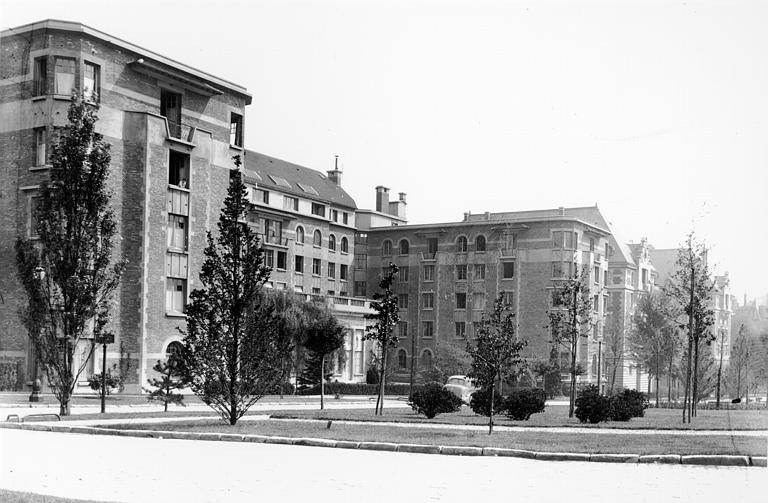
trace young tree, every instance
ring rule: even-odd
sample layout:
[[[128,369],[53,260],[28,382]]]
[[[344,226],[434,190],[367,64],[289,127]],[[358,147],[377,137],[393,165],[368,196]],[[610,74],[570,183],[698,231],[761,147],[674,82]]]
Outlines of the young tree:
[[[710,328],[714,323],[714,312],[710,306],[711,296],[715,288],[706,263],[706,248],[703,243],[699,243],[693,233],[689,233],[683,246],[679,249],[675,272],[663,291],[676,305],[674,312],[676,312],[680,329],[688,328],[688,343],[685,368],[686,381],[683,414],[683,422],[691,422],[691,415],[696,416],[696,403],[698,394],[699,360],[699,350],[702,342],[708,343],[713,339]],[[687,325],[685,322],[683,317],[687,317]]]
[[[178,364],[173,356],[166,361],[157,360],[157,363],[153,366],[153,370],[159,374],[159,378],[154,377],[147,380],[148,384],[154,389],[146,390],[149,394],[147,398],[151,401],[156,400],[162,402],[164,406],[164,412],[167,412],[169,403],[183,406],[187,405],[183,402],[184,396],[176,391],[185,388],[186,384],[179,373]]]
[[[506,377],[516,377],[524,367],[525,361],[520,353],[527,344],[527,341],[518,339],[515,332],[515,315],[504,302],[504,296],[502,292],[495,301],[493,310],[489,313],[484,313],[476,334],[476,340],[474,346],[471,341],[467,341],[467,351],[472,361],[468,375],[481,387],[490,390],[489,436],[493,431],[494,403],[494,393],[497,380],[503,381]]]
[[[70,399],[76,383],[93,352],[93,340],[102,334],[110,320],[111,297],[119,282],[125,262],[112,260],[117,221],[110,203],[112,192],[108,184],[110,160],[109,145],[95,129],[98,106],[84,103],[80,96],[73,94],[68,113],[68,123],[53,146],[49,179],[42,184],[37,207],[36,240],[18,239],[16,245],[18,275],[27,294],[28,302],[22,313],[22,319],[35,349],[35,355],[60,405],[60,415],[70,415]],[[86,357],[77,362],[75,353],[87,347]]]
[[[667,298],[655,293],[641,296],[634,317],[634,329],[630,333],[630,344],[633,352],[639,363],[648,370],[655,380],[656,396],[656,407],[658,407],[660,397],[659,384],[659,378],[666,370],[666,364],[673,349],[674,339],[674,328],[668,316],[669,311]]]
[[[180,356],[185,379],[197,395],[232,425],[255,403],[283,380],[284,372],[281,363],[285,356],[285,346],[281,344],[274,309],[258,295],[271,271],[264,263],[263,252],[256,234],[244,222],[250,206],[239,168],[241,164],[239,156],[234,156],[236,170],[231,172],[230,183],[218,223],[218,234],[215,240],[209,231],[200,276],[203,288],[194,290],[190,296],[191,302],[186,306],[187,326]]]
[[[436,344],[432,368],[420,372],[420,377],[427,382],[436,382],[441,384],[445,384],[448,378],[453,375],[465,375],[471,365],[471,361],[466,352],[464,346],[460,347],[447,341],[438,341]]]
[[[569,351],[571,359],[569,371],[571,379],[569,394],[569,417],[573,417],[575,407],[576,391],[576,378],[580,372],[580,367],[577,363],[577,352],[579,343],[582,338],[588,338],[594,325],[593,314],[593,302],[589,285],[589,270],[585,267],[579,273],[579,267],[574,267],[573,277],[563,280],[556,281],[556,289],[553,293],[553,307],[548,313],[550,323],[550,327],[554,342],[558,343]]]
[[[388,352],[397,346],[398,337],[393,328],[400,322],[397,296],[392,291],[392,284],[399,269],[395,264],[390,263],[386,273],[382,277],[379,283],[380,292],[374,293],[370,306],[374,313],[365,315],[366,320],[373,320],[375,324],[367,326],[364,339],[376,341],[381,355],[379,365],[380,372],[379,389],[375,412],[378,416],[383,414],[386,374],[388,366]]]
[[[313,368],[308,366],[308,370],[312,370],[314,374],[314,379],[320,383],[320,408],[324,410],[324,385],[327,378],[326,371],[326,362],[344,346],[345,329],[333,314],[326,310],[319,310],[318,314],[307,326],[305,346],[312,359],[319,360],[319,368]]]

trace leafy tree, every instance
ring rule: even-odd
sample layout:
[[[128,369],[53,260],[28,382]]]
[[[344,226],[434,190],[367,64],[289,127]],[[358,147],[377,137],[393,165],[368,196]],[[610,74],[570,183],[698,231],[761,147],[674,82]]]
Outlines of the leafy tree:
[[[250,206],[239,168],[241,163],[239,156],[234,156],[236,170],[231,172],[230,183],[218,223],[218,234],[215,240],[209,231],[200,276],[203,288],[194,290],[190,296],[191,302],[186,306],[187,326],[180,356],[185,379],[201,400],[215,410],[232,425],[256,402],[282,382],[285,370],[281,365],[287,352],[278,332],[278,320],[273,307],[258,295],[271,271],[264,263],[263,252],[256,234],[244,222]]]
[[[529,362],[528,367],[534,377],[533,380],[535,383],[540,376],[542,381],[542,386],[546,397],[553,398],[559,394],[561,389],[561,383],[560,366],[558,360],[558,353],[557,348],[554,344],[550,350],[550,354],[548,359],[539,358]]]
[[[571,378],[569,394],[569,417],[573,417],[575,408],[576,392],[576,379],[580,371],[577,359],[577,352],[579,343],[582,338],[588,338],[594,325],[593,314],[593,304],[589,282],[589,272],[587,268],[578,268],[575,263],[573,277],[563,280],[556,281],[556,289],[553,293],[553,307],[548,313],[551,331],[554,341],[564,347],[569,351],[571,359],[569,373]]]
[[[292,372],[297,378],[298,383],[302,384],[301,377],[303,373],[301,369],[307,365],[305,344],[306,334],[306,326],[318,311],[315,305],[289,292],[281,291],[277,292],[273,291],[267,292],[262,291],[261,295],[264,303],[274,312],[276,319],[275,327],[278,335],[278,346],[280,353],[284,355],[281,361],[281,371],[287,380]],[[281,385],[279,391],[282,395],[284,386]],[[292,390],[295,394],[295,386]]]
[[[443,383],[447,382],[448,378],[453,375],[465,375],[471,365],[471,361],[464,348],[444,341],[438,341],[435,348],[435,355],[431,369],[420,371],[421,381]]]
[[[365,319],[374,321],[373,325],[366,326],[365,340],[376,340],[380,352],[379,373],[379,389],[375,412],[378,416],[383,414],[386,374],[388,366],[388,355],[391,349],[396,347],[399,339],[393,328],[400,322],[397,296],[392,291],[392,284],[399,269],[395,264],[390,263],[386,273],[382,277],[379,283],[380,292],[374,293],[370,306],[374,313],[365,315]]]
[[[36,356],[60,405],[60,415],[70,415],[70,399],[76,383],[93,352],[92,338],[103,334],[110,320],[111,297],[119,282],[125,262],[112,260],[116,231],[116,220],[110,202],[112,191],[108,184],[110,161],[109,145],[96,130],[98,106],[84,103],[80,96],[73,94],[68,113],[68,121],[52,149],[49,179],[41,184],[35,229],[38,240],[17,239],[16,246],[18,275],[27,295],[28,302],[22,313],[22,319],[34,346]],[[83,345],[87,346],[87,355],[77,365],[75,354]]]
[[[694,234],[690,233],[682,247],[678,251],[676,269],[670,281],[665,285],[664,292],[675,304],[674,312],[678,321],[679,328],[683,329],[687,328],[688,333],[685,370],[685,394],[683,412],[683,422],[691,422],[691,415],[696,416],[696,404],[698,396],[699,358],[700,344],[711,342],[714,338],[709,328],[714,324],[714,312],[710,306],[714,285],[710,275],[706,260],[707,250],[703,243],[698,242]]]
[[[409,398],[408,404],[419,414],[425,415],[428,419],[432,419],[437,415],[443,413],[451,413],[459,411],[462,405],[461,399],[449,391],[445,390],[440,384],[433,382],[426,384],[422,390],[414,392]]]
[[[675,342],[674,333],[674,327],[669,317],[670,310],[667,297],[656,293],[641,296],[634,317],[634,328],[630,333],[630,345],[635,356],[640,364],[648,370],[655,380],[656,396],[656,408],[659,403],[659,377],[667,371],[667,364],[673,355]]]
[[[311,365],[304,368],[314,374],[314,381],[320,383],[320,408],[324,410],[324,386],[326,381],[333,373],[325,374],[326,362],[344,346],[345,329],[333,314],[326,310],[319,310],[317,316],[308,324],[306,332],[305,346],[310,355],[310,361],[319,362],[319,366]],[[311,380],[308,376],[305,380]]]
[[[159,374],[159,378],[154,377],[147,380],[148,384],[154,389],[146,390],[149,394],[147,398],[151,401],[157,400],[163,403],[164,407],[164,412],[167,412],[169,403],[183,406],[187,405],[183,402],[184,396],[176,391],[185,388],[186,384],[179,372],[179,365],[173,356],[166,361],[157,360],[157,363],[153,366],[153,370]]]
[[[515,332],[515,315],[508,308],[504,301],[504,296],[501,292],[494,303],[493,311],[484,313],[476,334],[476,341],[474,345],[468,340],[467,351],[472,361],[470,370],[467,375],[473,379],[481,388],[488,388],[491,398],[489,420],[489,436],[493,431],[494,401],[495,387],[497,380],[503,380],[508,377],[516,377],[524,366],[525,362],[520,353],[527,344],[527,341],[518,339]]]

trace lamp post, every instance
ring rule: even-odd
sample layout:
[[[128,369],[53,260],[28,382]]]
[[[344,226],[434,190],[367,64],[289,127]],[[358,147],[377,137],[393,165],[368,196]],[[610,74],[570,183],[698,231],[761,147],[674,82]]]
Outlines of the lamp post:
[[[601,380],[601,352],[602,340],[598,341],[598,358],[597,379],[599,393],[602,393]]]
[[[114,343],[114,334],[110,333],[101,334],[93,340],[98,344],[102,344],[102,362],[101,385],[101,413],[105,413],[106,384],[106,360],[107,344],[111,344]]]

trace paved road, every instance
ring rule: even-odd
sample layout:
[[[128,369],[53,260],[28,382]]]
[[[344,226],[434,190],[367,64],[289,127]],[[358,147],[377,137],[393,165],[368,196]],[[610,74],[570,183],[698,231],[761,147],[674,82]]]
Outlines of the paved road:
[[[500,496],[505,501],[602,501],[608,498],[628,502],[702,501],[764,502],[768,470],[758,468],[685,466],[537,461],[514,458],[458,457],[262,444],[149,439],[12,430],[0,430],[0,488],[104,501],[138,502],[157,501],[211,502],[262,501],[380,502],[405,501],[498,501]]]

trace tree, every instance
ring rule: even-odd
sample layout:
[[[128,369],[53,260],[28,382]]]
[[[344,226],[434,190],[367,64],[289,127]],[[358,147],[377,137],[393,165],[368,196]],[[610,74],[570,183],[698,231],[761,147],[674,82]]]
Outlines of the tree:
[[[534,383],[540,377],[542,381],[542,388],[548,398],[552,399],[561,392],[561,372],[558,357],[557,347],[553,345],[550,350],[549,359],[539,358],[529,362],[528,367],[533,376]]]
[[[610,320],[605,329],[604,334],[604,357],[606,364],[606,368],[610,370],[609,390],[607,394],[611,395],[615,386],[617,371],[622,362],[624,349],[623,333],[620,320],[616,315],[610,315]],[[621,311],[618,305],[613,307],[613,314]]]
[[[380,353],[379,370],[379,389],[375,411],[376,415],[383,415],[385,384],[388,365],[388,352],[397,346],[398,337],[393,328],[400,322],[397,296],[392,291],[392,284],[399,269],[395,264],[390,263],[386,272],[382,277],[379,283],[380,292],[374,293],[370,306],[374,313],[364,315],[367,320],[373,320],[375,324],[367,326],[364,339],[377,341]]]
[[[580,372],[580,367],[577,363],[577,354],[580,338],[588,338],[594,325],[593,316],[593,302],[589,285],[589,270],[583,267],[581,273],[574,263],[574,272],[571,278],[556,281],[556,289],[553,293],[553,307],[548,313],[550,323],[550,327],[554,342],[558,343],[568,350],[571,358],[569,372],[571,378],[569,396],[569,417],[573,417],[575,408],[576,392],[576,378]]]
[[[281,371],[288,380],[292,371],[297,380],[297,384],[301,383],[301,370],[305,363],[306,351],[305,347],[306,327],[309,321],[317,311],[313,304],[291,293],[283,291],[278,292],[272,291],[268,293],[261,291],[262,302],[270,306],[276,317],[275,327],[278,335],[278,346],[280,353],[284,355],[281,359]],[[283,386],[280,386],[281,399],[283,392]],[[296,393],[296,386],[292,391]]]
[[[468,374],[480,387],[488,389],[490,393],[489,436],[493,431],[494,403],[494,393],[497,380],[503,381],[506,377],[516,377],[524,367],[525,361],[520,354],[528,341],[518,339],[515,330],[515,314],[509,310],[509,306],[504,301],[504,296],[501,292],[494,303],[493,311],[484,313],[476,333],[476,340],[474,345],[468,340],[467,345],[467,351],[472,361],[470,370]]]
[[[232,425],[255,403],[283,380],[285,370],[282,365],[286,349],[280,339],[274,307],[263,300],[259,293],[271,271],[264,263],[263,252],[256,234],[244,222],[250,206],[240,170],[240,157],[234,156],[236,169],[230,173],[230,183],[218,223],[218,234],[215,240],[209,231],[199,279],[203,286],[190,294],[191,301],[186,307],[187,325],[180,357],[185,378],[196,395]]]
[[[163,402],[164,407],[164,412],[167,412],[169,403],[183,406],[187,406],[183,401],[184,395],[174,392],[186,387],[186,383],[180,374],[178,366],[179,365],[174,356],[172,356],[166,361],[157,360],[157,363],[153,366],[153,370],[159,374],[159,378],[154,377],[147,380],[148,384],[154,389],[146,390],[149,394],[147,398],[151,401],[155,400]]]
[[[669,310],[667,298],[656,293],[641,296],[634,317],[634,328],[630,333],[630,344],[635,357],[642,366],[648,369],[655,380],[656,396],[656,407],[658,407],[659,399],[659,378],[667,369],[667,363],[673,350],[674,340],[674,328],[668,316]]]
[[[93,339],[103,335],[109,322],[112,294],[119,283],[125,261],[111,261],[117,229],[115,216],[110,201],[113,191],[109,188],[110,146],[95,129],[98,106],[86,103],[74,93],[68,113],[68,123],[53,146],[49,179],[42,183],[37,205],[36,240],[18,239],[16,243],[17,272],[27,295],[27,303],[20,315],[35,349],[35,357],[42,368],[59,403],[61,415],[70,415],[70,399],[77,381],[94,351]],[[75,358],[76,350],[87,350],[86,356],[78,363]]]
[[[664,292],[676,305],[674,311],[680,328],[688,330],[688,346],[685,355],[686,359],[685,368],[685,394],[683,412],[683,422],[691,422],[691,415],[696,416],[696,405],[698,393],[698,380],[699,350],[702,342],[709,343],[714,337],[709,328],[714,324],[714,313],[710,306],[714,285],[707,266],[707,250],[703,243],[698,242],[694,234],[690,233],[682,247],[679,248],[675,271],[671,279],[664,288]],[[683,320],[687,317],[687,323]]]
[[[329,358],[337,353],[344,345],[345,328],[340,324],[335,316],[327,310],[323,311],[318,310],[318,314],[307,327],[305,346],[310,355],[311,361],[319,362],[319,368],[312,368],[315,366],[309,366],[305,369],[314,372],[314,378],[320,385],[320,408],[324,410],[324,384],[329,375],[325,373],[326,363]]]
[[[432,368],[420,372],[420,377],[427,382],[436,382],[444,384],[451,375],[465,375],[470,368],[471,362],[464,348],[445,341],[437,341],[435,349],[435,356],[432,362]]]

